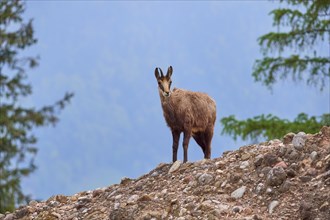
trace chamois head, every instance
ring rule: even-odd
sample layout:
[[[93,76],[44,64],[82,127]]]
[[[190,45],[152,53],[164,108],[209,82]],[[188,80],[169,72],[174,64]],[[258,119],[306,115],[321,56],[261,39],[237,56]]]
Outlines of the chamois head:
[[[168,69],[166,76],[164,76],[162,71],[160,68],[156,68],[155,71],[155,76],[157,80],[158,84],[158,88],[161,93],[164,97],[169,97],[171,92],[170,90],[171,84],[172,82],[171,77],[173,70],[172,66],[171,65]],[[160,70],[160,75],[159,73]]]

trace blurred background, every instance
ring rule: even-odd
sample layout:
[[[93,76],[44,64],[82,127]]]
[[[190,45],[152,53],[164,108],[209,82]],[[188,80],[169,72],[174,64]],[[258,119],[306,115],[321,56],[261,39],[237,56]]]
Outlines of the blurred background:
[[[169,65],[173,66],[173,87],[206,92],[217,101],[217,118],[212,148],[212,158],[220,157],[224,151],[236,149],[252,141],[239,139],[235,141],[229,136],[221,135],[220,119],[233,114],[240,120],[264,113],[273,114],[283,118],[292,119],[302,112],[313,115],[320,115],[329,110],[329,93],[290,81],[278,82],[271,91],[260,83],[256,83],[251,75],[254,61],[262,56],[257,38],[270,31],[276,31],[268,12],[280,5],[277,1],[233,1],[185,2],[77,1],[27,1],[24,15],[27,19],[32,18],[37,44],[27,50],[27,54],[40,56],[39,67],[28,71],[28,81],[33,85],[33,94],[24,100],[24,104],[36,107],[54,103],[67,91],[75,93],[71,102],[59,115],[60,121],[57,126],[38,129],[34,131],[38,139],[38,153],[34,162],[38,169],[27,178],[23,179],[22,187],[25,193],[31,194],[34,199],[45,199],[56,194],[70,195],[80,191],[103,187],[119,182],[122,177],[136,178],[150,171],[160,163],[170,163],[172,156],[172,137],[163,117],[154,71],[155,67],[161,67],[165,73]],[[201,150],[192,139],[187,156],[189,161],[201,160],[203,155]],[[177,158],[183,160],[181,142]]]

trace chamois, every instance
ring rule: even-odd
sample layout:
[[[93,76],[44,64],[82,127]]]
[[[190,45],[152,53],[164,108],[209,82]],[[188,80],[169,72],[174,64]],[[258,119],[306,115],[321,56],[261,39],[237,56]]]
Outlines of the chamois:
[[[216,117],[216,104],[214,100],[205,93],[188,91],[186,90],[175,88],[171,92],[170,88],[172,82],[171,78],[173,71],[172,65],[170,66],[165,76],[160,68],[155,68],[155,76],[157,80],[162,109],[165,120],[172,133],[173,143],[172,147],[173,153],[173,162],[177,161],[177,152],[181,131],[184,135],[183,145],[184,155],[184,162],[187,162],[188,158],[187,152],[190,138],[192,136],[203,151],[205,159],[210,159],[211,155],[211,145]]]

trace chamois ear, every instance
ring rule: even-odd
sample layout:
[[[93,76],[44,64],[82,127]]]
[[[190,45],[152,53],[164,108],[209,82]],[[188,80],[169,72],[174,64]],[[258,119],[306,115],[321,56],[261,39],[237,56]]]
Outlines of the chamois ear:
[[[157,80],[160,78],[158,68],[155,68],[155,76]]]
[[[173,72],[173,70],[172,66],[169,66],[167,73],[166,77],[167,76],[169,78],[170,78]]]

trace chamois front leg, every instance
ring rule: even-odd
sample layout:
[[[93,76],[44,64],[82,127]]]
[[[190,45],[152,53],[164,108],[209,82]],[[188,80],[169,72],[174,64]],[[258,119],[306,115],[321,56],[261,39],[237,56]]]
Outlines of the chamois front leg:
[[[184,131],[183,149],[184,151],[184,161],[182,162],[186,163],[188,159],[188,148],[189,142],[191,135],[191,131]]]
[[[180,132],[176,131],[172,131],[173,143],[172,148],[173,152],[172,159],[173,157],[172,161],[175,162],[177,159],[177,155],[178,147],[180,136]]]

